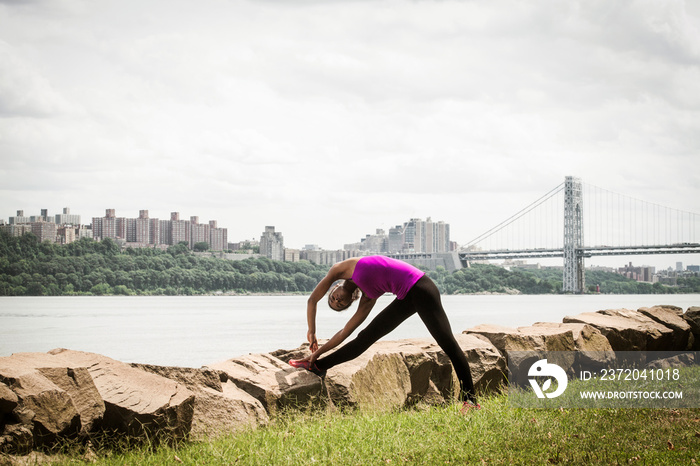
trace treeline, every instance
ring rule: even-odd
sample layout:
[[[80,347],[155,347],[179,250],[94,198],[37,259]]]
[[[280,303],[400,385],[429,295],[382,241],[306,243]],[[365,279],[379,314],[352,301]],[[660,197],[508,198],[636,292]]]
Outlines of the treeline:
[[[123,252],[116,243],[108,239],[98,242],[85,238],[67,245],[58,245],[40,241],[31,233],[16,238],[0,232],[0,296],[119,295],[189,295],[221,292],[248,293],[310,293],[327,272],[328,268],[305,261],[293,263],[259,258],[236,261],[195,255],[183,244],[172,246],[166,250],[126,248]],[[562,292],[561,270],[550,269],[509,271],[495,266],[477,264],[451,273],[441,268],[427,272],[444,294],[498,293],[517,292],[527,294],[554,294]],[[591,292],[599,285],[601,293],[632,294],[671,293],[700,293],[700,277],[679,279],[679,288],[669,287],[658,284],[639,283],[613,273],[587,271],[587,281]]]
[[[436,282],[443,293],[448,294],[489,293],[507,293],[516,291],[525,294],[556,294],[562,292],[563,285],[562,270],[553,268],[533,269],[518,269],[508,270],[491,265],[475,264],[470,267],[450,273],[442,269],[427,273]],[[605,294],[661,294],[700,293],[700,277],[678,278],[678,287],[671,287],[656,283],[652,284],[634,281],[616,273],[600,271],[594,271],[586,270],[586,292],[593,293],[599,292]]]
[[[85,238],[67,245],[57,245],[46,242],[40,243],[32,233],[14,238],[2,232],[0,236],[0,295],[8,296],[75,295],[83,294],[98,295],[116,294],[121,295],[190,295],[218,292],[310,292],[329,269],[304,261],[296,263],[274,261],[264,258],[248,259],[236,261],[194,255],[185,244],[171,246],[166,250],[126,248],[123,252],[114,241],[107,239],[99,242]]]

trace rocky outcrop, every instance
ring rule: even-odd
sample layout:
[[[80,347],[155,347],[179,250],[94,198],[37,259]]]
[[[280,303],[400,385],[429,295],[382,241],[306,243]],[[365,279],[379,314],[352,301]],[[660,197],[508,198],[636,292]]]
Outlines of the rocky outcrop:
[[[271,415],[280,409],[328,402],[337,405],[389,409],[419,402],[434,403],[452,402],[456,397],[458,384],[450,360],[433,340],[412,339],[378,342],[358,358],[330,369],[324,378],[288,365],[289,359],[309,356],[308,344],[267,354],[252,354],[214,363],[199,369],[123,363],[98,354],[59,349],[44,353],[21,353],[0,359],[0,452],[27,452],[39,445],[50,445],[60,437],[85,437],[94,432],[105,431],[151,438],[180,439],[190,436],[203,437],[267,424]],[[692,307],[686,312],[672,306],[655,306],[636,310],[618,309],[584,313],[564,318],[564,323],[540,323],[518,328],[489,325],[476,326],[455,337],[467,357],[478,395],[503,389],[507,369],[532,364],[539,352],[574,359],[560,362],[571,367],[602,367],[609,362],[613,351],[684,351],[690,348],[698,349],[700,338],[700,307]],[[695,361],[693,353],[653,360],[654,367],[673,367]]]
[[[65,364],[51,354],[39,353],[20,353],[8,358],[0,358],[0,380],[6,389],[0,391],[4,401],[0,402],[0,406],[4,406],[1,427],[10,427],[3,430],[0,444],[17,441],[17,435],[25,436],[28,431],[34,444],[41,445],[53,442],[58,437],[73,437],[102,425],[106,407],[86,366],[78,364]]]
[[[348,405],[363,408],[378,408],[389,409],[405,405],[408,399],[411,388],[410,374],[401,355],[376,348],[372,348],[357,358],[328,370],[325,381],[329,401],[337,405]]]
[[[102,423],[103,428],[124,432],[130,435],[140,436],[146,433],[157,436],[163,435],[175,439],[185,438],[191,428],[194,400],[194,395],[181,384],[171,380],[138,369],[127,364],[98,354],[59,349],[50,352],[57,364],[69,367],[86,367],[105,405],[105,411]]]
[[[193,368],[170,367],[138,364],[132,364],[133,367],[170,379],[185,386],[194,396],[194,409],[190,434],[196,438],[204,438],[219,434],[224,431],[235,432],[246,428],[266,425],[269,421],[268,413],[260,402],[248,393],[240,388],[223,374],[215,370],[204,368],[199,369]]]
[[[615,358],[611,345],[607,338],[597,329],[587,324],[573,323],[549,323],[537,322],[533,327],[561,329],[559,330],[571,331],[574,343],[576,353],[573,367],[575,373],[583,368],[596,370],[600,368],[608,366]]]
[[[700,306],[693,306],[688,309],[683,315],[684,320],[689,324],[691,332],[694,338],[694,342],[692,346],[692,350],[700,350]]]
[[[260,402],[268,412],[274,412],[281,407],[297,407],[319,398],[321,394],[322,382],[321,378],[310,372],[293,368],[280,359],[269,354],[253,354],[207,365],[207,368],[219,371],[227,381],[231,381]]]
[[[495,325],[480,325],[464,331],[465,334],[479,335],[492,343],[507,360],[507,364],[511,373],[511,382],[519,384],[525,383],[527,376],[527,370],[522,370],[521,367],[529,367],[540,358],[540,353],[556,351],[569,353],[562,353],[563,357],[572,359],[558,362],[571,368],[573,361],[575,348],[573,332],[569,329],[542,327],[526,327],[514,328]],[[524,380],[512,380],[515,375],[520,376]]]
[[[148,434],[151,438],[162,436],[172,439],[183,438],[190,430],[194,397],[184,386],[164,378],[133,368],[127,364],[96,354],[59,349],[46,353],[21,353],[0,359],[0,380],[16,397],[16,404],[10,413],[5,412],[0,423],[2,434],[0,444],[16,450],[28,431],[35,445],[50,444],[59,437],[75,437],[99,430],[110,430],[139,437]],[[5,401],[2,405],[13,406]]]
[[[653,351],[674,350],[673,343],[674,339],[673,330],[637,311],[625,309],[617,309],[615,310],[604,310],[579,314],[575,316],[568,316],[563,319],[564,323],[582,323],[587,324],[599,330],[608,340],[614,351]]]
[[[672,347],[680,349],[691,349],[694,342],[694,338],[689,323],[683,317],[683,313],[682,309],[674,306],[655,306],[650,308],[643,307],[637,310],[638,312],[650,318],[656,322],[672,330]]]

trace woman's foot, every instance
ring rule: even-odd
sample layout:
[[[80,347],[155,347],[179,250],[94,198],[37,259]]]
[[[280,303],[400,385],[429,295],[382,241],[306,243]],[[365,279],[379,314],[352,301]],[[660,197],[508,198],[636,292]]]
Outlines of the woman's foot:
[[[460,411],[463,414],[468,413],[466,412],[480,410],[481,408],[480,404],[479,404],[474,401],[468,400],[464,402],[462,407]]]
[[[325,376],[326,372],[319,369],[315,363],[313,364],[306,360],[296,360],[292,359],[288,361],[290,365],[296,368],[302,368],[307,370],[321,377]]]

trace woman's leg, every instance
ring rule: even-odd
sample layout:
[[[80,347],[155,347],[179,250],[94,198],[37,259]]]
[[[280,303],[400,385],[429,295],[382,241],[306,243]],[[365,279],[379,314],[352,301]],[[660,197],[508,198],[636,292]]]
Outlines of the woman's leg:
[[[317,360],[316,364],[319,369],[326,370],[334,366],[348,361],[357,357],[365,351],[374,343],[392,331],[400,324],[417,311],[416,308],[407,300],[400,300],[396,299],[377,315],[363,330],[358,333],[357,337],[330,354]]]
[[[471,372],[465,355],[454,337],[449,321],[442,305],[439,290],[429,277],[424,276],[414,286],[407,297],[413,300],[420,316],[434,339],[450,359],[455,370],[461,389],[460,398],[473,402],[475,398],[475,392]]]

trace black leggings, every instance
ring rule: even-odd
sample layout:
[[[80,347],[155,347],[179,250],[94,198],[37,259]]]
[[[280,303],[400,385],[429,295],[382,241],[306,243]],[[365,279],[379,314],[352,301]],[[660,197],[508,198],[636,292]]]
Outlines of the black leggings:
[[[319,369],[325,370],[358,357],[374,343],[392,331],[400,324],[416,312],[424,323],[432,336],[450,359],[454,368],[460,384],[460,399],[473,401],[475,396],[473,382],[470,369],[464,353],[454,338],[449,321],[442,305],[439,292],[436,286],[430,278],[424,275],[410,290],[403,300],[396,299],[383,310],[358,334],[356,338],[329,355],[320,359],[316,363]]]

